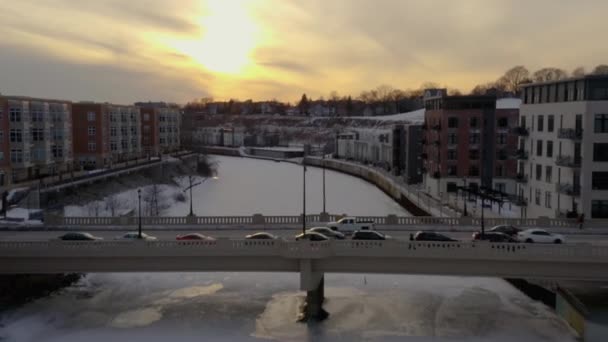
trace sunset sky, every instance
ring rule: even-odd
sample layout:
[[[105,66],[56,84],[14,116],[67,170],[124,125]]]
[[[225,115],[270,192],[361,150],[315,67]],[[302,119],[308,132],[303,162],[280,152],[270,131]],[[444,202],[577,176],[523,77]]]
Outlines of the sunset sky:
[[[426,80],[467,91],[477,84],[495,80],[509,67],[522,64],[533,70],[547,65],[570,70],[582,65],[588,70],[601,63],[608,64],[608,46],[606,42],[608,1],[500,0],[434,1],[380,0],[132,0],[0,0],[0,93],[6,94],[126,103],[142,100],[162,100],[183,103],[198,97],[297,100],[303,92],[313,97],[326,96],[333,90],[356,96],[363,90],[386,84],[405,89],[416,88]]]

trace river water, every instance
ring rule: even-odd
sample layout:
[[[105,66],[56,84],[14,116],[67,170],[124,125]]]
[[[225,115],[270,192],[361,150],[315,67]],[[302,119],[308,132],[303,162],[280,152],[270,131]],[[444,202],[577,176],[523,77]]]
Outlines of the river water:
[[[100,342],[104,341],[254,341],[261,340],[294,341],[428,341],[440,339],[455,341],[573,341],[574,336],[564,323],[542,304],[533,301],[500,279],[401,275],[326,274],[326,301],[325,308],[331,315],[327,321],[312,325],[297,323],[296,319],[304,294],[299,291],[299,275],[287,273],[128,273],[124,274],[88,274],[78,283],[59,292],[3,314],[0,323],[0,341]],[[237,158],[217,157],[220,166],[218,182],[208,182],[196,192],[197,210],[205,214],[223,215],[260,213],[269,214],[298,214],[301,206],[301,168],[295,165]],[[358,179],[332,172],[327,172],[328,211],[366,215],[405,214],[402,210],[380,191]],[[310,212],[321,212],[320,196],[320,169],[308,169]]]

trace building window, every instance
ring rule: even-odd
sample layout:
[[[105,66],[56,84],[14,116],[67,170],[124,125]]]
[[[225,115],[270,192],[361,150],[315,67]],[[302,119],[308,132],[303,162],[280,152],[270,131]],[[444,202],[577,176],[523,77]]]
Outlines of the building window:
[[[541,191],[540,189],[536,189],[535,192],[535,201],[536,205],[540,206],[541,204]]]
[[[87,115],[87,120],[90,121],[95,121],[96,116],[95,113],[96,112],[88,112]]]
[[[10,141],[13,142],[23,142],[22,131],[21,129],[10,129]]]
[[[503,177],[504,175],[504,166],[502,165],[498,165],[496,168],[496,176],[499,177]]]
[[[506,117],[500,117],[497,122],[497,126],[500,128],[507,128],[508,126],[508,118]]]
[[[19,108],[10,108],[9,113],[11,123],[12,122],[21,122],[21,109]]]
[[[91,136],[95,136],[96,134],[96,127],[94,126],[89,126],[88,129],[88,135]]]
[[[594,119],[595,117],[594,124],[594,129],[595,133],[608,133],[608,114],[595,114]]]
[[[95,152],[96,150],[96,143],[94,142],[89,142],[88,145],[88,151],[91,152]]]
[[[545,207],[547,208],[551,208],[551,193],[550,191],[546,191],[545,194]]]
[[[604,162],[608,161],[608,143],[594,143],[593,146],[593,161]]]
[[[126,140],[122,140],[121,143],[121,149],[126,150],[128,149],[128,144]]]
[[[36,142],[44,141],[44,130],[39,128],[33,128],[31,132],[32,132],[32,140]]]
[[[542,115],[538,115],[537,122],[537,130],[538,132],[542,132],[544,128],[544,116]]]
[[[498,135],[497,133],[497,144],[500,145],[505,145],[507,141],[507,135],[503,133],[499,133]]]
[[[469,121],[470,127],[471,128],[475,129],[478,128],[479,122],[477,121],[479,121],[477,117],[471,117]]]
[[[448,182],[446,185],[446,191],[450,193],[454,193],[458,192],[458,187],[456,183],[454,182]]]
[[[59,145],[53,145],[51,148],[52,154],[54,158],[62,158],[63,156],[63,147]]]
[[[591,213],[592,218],[608,218],[608,200],[592,200],[591,203],[592,208]]]
[[[4,143],[4,131],[2,130],[0,130],[0,144]]]
[[[21,149],[11,149],[11,162],[15,163],[19,163],[23,162],[23,153]]]
[[[608,190],[608,172],[592,172],[592,189],[595,190]]]
[[[538,164],[536,166],[536,180],[540,181],[542,178],[542,165]]]
[[[552,181],[552,166],[546,166],[545,169],[546,182],[549,183],[553,182]]]
[[[148,132],[150,132],[150,126],[148,125],[144,125],[143,130],[143,131],[147,133]]]
[[[117,136],[117,131],[116,127],[110,127],[110,136],[115,137]]]
[[[448,144],[453,145],[457,144],[457,137],[456,133],[449,133],[448,136]],[[161,128],[161,133],[162,131],[162,126]]]
[[[546,156],[549,157],[553,157],[553,141],[549,140],[548,142],[547,140],[547,144],[546,149],[547,147]]]
[[[548,115],[548,125],[547,130],[548,132],[552,132],[554,131],[554,127],[555,123],[554,122],[555,120],[554,115]]]
[[[497,151],[497,159],[503,161],[507,159],[507,151],[505,149],[501,149]]]
[[[479,175],[479,167],[474,165],[473,165],[469,167],[469,176],[476,177],[480,176]]]
[[[448,120],[448,128],[457,128],[458,126],[458,118],[456,117],[449,117]]]
[[[472,144],[479,144],[480,140],[480,134],[478,133],[471,133],[469,136],[469,143]]]
[[[479,158],[479,150],[469,150],[469,159],[472,160],[478,160]]]
[[[115,142],[111,142],[110,145],[111,151],[117,151],[117,143]]]
[[[150,115],[148,113],[144,113],[143,116],[143,120],[145,121],[149,121],[150,119]]]
[[[453,149],[451,149],[447,151],[447,160],[457,160],[457,151]]]
[[[448,175],[449,176],[457,176],[457,167],[454,165],[448,165],[447,169]]]
[[[537,140],[537,144],[536,153],[538,157],[542,156],[543,152],[543,141],[541,140]]]

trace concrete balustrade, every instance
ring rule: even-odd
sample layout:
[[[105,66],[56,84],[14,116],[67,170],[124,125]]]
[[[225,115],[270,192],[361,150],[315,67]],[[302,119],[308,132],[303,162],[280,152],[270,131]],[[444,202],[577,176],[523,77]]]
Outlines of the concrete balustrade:
[[[252,226],[258,226],[295,227],[302,224],[302,215],[286,216],[266,216],[258,213],[251,216],[204,216],[182,217],[142,217],[142,225],[149,226],[178,227],[183,226],[233,226],[237,227]],[[358,219],[373,221],[378,227],[419,227],[423,229],[435,227],[441,228],[474,227],[481,227],[481,219],[470,217],[432,217],[428,216],[408,217],[402,217],[394,215],[386,216],[359,216]],[[138,217],[65,217],[46,214],[44,222],[45,226],[54,227],[118,226],[136,226],[138,222]],[[539,218],[531,219],[509,218],[485,218],[485,228],[490,228],[497,225],[512,225],[524,228],[530,227],[551,228],[579,228],[579,223],[574,219],[559,219]],[[317,215],[306,215],[307,226],[322,225],[327,222],[338,220],[345,215],[332,215],[324,213]],[[608,220],[587,220],[583,223],[585,228],[608,228]]]

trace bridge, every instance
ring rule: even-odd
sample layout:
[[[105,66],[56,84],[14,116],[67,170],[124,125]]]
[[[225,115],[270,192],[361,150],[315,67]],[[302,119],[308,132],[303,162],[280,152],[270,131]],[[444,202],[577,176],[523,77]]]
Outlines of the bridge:
[[[446,243],[409,241],[405,240],[363,241],[352,240],[319,242],[276,240],[242,240],[221,239],[214,241],[102,241],[88,242],[66,241],[0,241],[0,273],[22,274],[85,272],[202,272],[225,271],[254,272],[300,272],[300,289],[307,292],[306,316],[313,318],[323,316],[322,304],[323,300],[324,272],[348,273],[381,273],[446,275],[593,281],[608,282],[608,247],[585,244],[559,245],[529,245],[476,242],[454,242]]]

